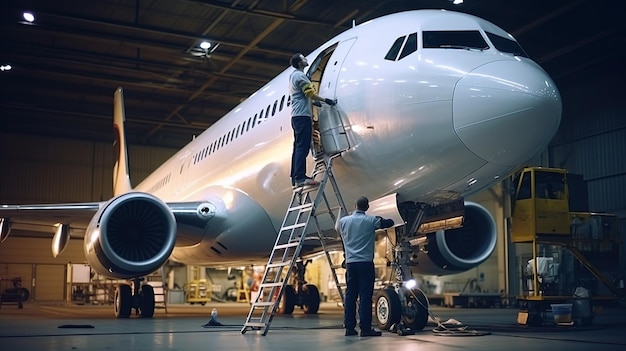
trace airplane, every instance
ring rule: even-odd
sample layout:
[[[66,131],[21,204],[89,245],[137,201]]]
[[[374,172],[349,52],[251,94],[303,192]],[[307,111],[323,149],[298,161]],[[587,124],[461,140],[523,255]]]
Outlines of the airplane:
[[[337,105],[317,107],[324,152],[338,153],[332,169],[343,198],[350,202],[363,195],[371,199],[370,213],[396,219],[397,250],[394,260],[400,272],[396,281],[375,297],[377,325],[386,330],[401,320],[414,329],[422,329],[428,313],[424,294],[403,284],[414,274],[451,274],[465,271],[483,262],[494,251],[497,233],[493,216],[481,205],[463,200],[468,196],[499,183],[545,149],[560,125],[562,106],[558,89],[545,71],[530,59],[515,39],[499,26],[472,15],[447,10],[415,10],[391,14],[357,25],[332,38],[306,56],[311,65],[306,69],[321,96],[337,100]],[[181,149],[135,187],[130,182],[124,123],[123,91],[119,87],[114,94],[114,125],[118,160],[114,170],[114,197],[106,201],[64,204],[0,205],[0,233],[4,241],[12,229],[34,222],[54,223],[53,255],[60,254],[71,235],[84,234],[85,256],[96,273],[116,279],[138,279],[158,269],[168,260],[194,265],[219,266],[267,262],[293,190],[289,175],[293,138],[290,123],[290,101],[287,79],[293,68],[287,68]],[[144,317],[153,317],[154,293],[150,286],[121,284],[116,290],[114,307],[116,318],[128,318],[133,307]],[[305,293],[318,290],[313,284],[285,290],[299,297],[286,303],[306,306],[308,311],[318,311],[319,295]],[[325,223],[325,235],[337,237],[332,223]],[[302,252],[320,251],[319,245],[310,244]],[[309,157],[307,170],[313,168],[313,158]]]

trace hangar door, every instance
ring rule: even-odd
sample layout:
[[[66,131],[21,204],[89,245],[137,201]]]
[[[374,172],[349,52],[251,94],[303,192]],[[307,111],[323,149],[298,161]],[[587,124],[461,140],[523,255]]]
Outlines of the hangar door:
[[[39,301],[64,301],[65,270],[65,265],[55,265],[37,264],[35,268],[35,277],[34,300]]]

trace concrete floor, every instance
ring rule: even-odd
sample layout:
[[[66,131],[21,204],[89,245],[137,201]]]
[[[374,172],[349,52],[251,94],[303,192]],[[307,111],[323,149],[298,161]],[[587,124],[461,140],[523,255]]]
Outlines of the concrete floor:
[[[432,307],[432,314],[443,322],[451,318],[468,326],[476,335],[465,334],[441,335],[434,333],[435,324],[430,324],[423,330],[414,335],[402,336],[389,332],[383,332],[383,336],[362,338],[358,336],[345,337],[342,322],[343,310],[334,303],[323,303],[318,315],[305,315],[297,309],[292,316],[276,315],[266,337],[250,330],[242,335],[241,330],[250,305],[233,303],[209,303],[205,306],[169,305],[167,314],[160,308],[152,319],[133,317],[126,319],[114,319],[112,306],[69,306],[27,302],[21,310],[15,305],[0,305],[0,351],[51,350],[287,350],[391,350],[395,351],[412,350],[428,351],[441,350],[528,350],[543,349],[552,351],[603,350],[626,350],[626,309],[605,308],[594,317],[593,324],[587,327],[561,327],[548,324],[544,327],[517,326],[517,309],[505,308],[475,309]],[[224,326],[203,327],[210,319],[210,311],[215,307],[219,312],[217,320]]]

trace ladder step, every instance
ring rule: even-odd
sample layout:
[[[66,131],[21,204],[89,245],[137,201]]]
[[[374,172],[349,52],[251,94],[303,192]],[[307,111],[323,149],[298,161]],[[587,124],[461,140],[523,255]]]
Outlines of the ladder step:
[[[285,283],[281,282],[277,282],[273,283],[261,283],[259,286],[259,288],[270,288],[282,286]]]
[[[257,322],[247,322],[245,325],[245,327],[257,327],[261,328],[266,327],[267,323]]]
[[[297,242],[293,242],[291,243],[284,244],[278,245],[276,245],[274,249],[277,250],[286,248],[295,247],[299,245],[301,243]]]
[[[304,204],[291,207],[288,210],[288,212],[295,212],[296,210],[300,210],[304,211],[305,210],[309,210],[313,207],[313,203],[311,202],[309,202]]]
[[[266,265],[266,269],[268,269],[282,267],[290,265],[292,263],[289,261],[283,261],[285,262],[281,262],[269,264]]]
[[[281,233],[285,231],[301,228],[306,227],[308,223],[306,222],[302,222],[304,223],[296,223],[292,225],[284,226],[281,229]]]
[[[293,191],[295,192],[293,193],[304,194],[318,190],[319,187],[319,183],[318,185],[301,187],[299,188],[295,188]],[[315,172],[314,174],[316,174]]]
[[[252,304],[252,308],[263,307],[265,308],[266,307],[272,306],[276,303],[274,302],[256,302]]]

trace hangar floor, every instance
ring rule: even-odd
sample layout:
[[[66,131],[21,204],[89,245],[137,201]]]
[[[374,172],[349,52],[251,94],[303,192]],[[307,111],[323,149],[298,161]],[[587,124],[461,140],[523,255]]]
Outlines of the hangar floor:
[[[318,315],[305,315],[298,311],[291,316],[276,315],[266,337],[249,330],[243,336],[240,332],[250,306],[245,304],[229,303],[210,303],[205,306],[169,305],[167,315],[164,310],[157,310],[153,319],[113,319],[112,306],[65,306],[28,302],[22,310],[13,305],[2,305],[0,309],[0,350],[192,350],[196,349],[227,350],[314,350],[418,350],[422,351],[441,350],[527,350],[539,349],[576,351],[581,350],[626,350],[626,314],[623,308],[605,308],[596,315],[590,327],[526,327],[516,325],[517,309],[510,308],[472,309],[457,309],[432,306],[433,315],[444,322],[451,318],[461,322],[477,334],[454,334],[446,336],[433,332],[436,325],[430,324],[423,330],[413,335],[402,336],[386,331],[382,337],[364,338],[357,336],[345,337],[342,327],[342,309],[331,303],[323,303]],[[203,327],[210,319],[210,312],[214,306],[220,314],[217,319],[223,326]]]

